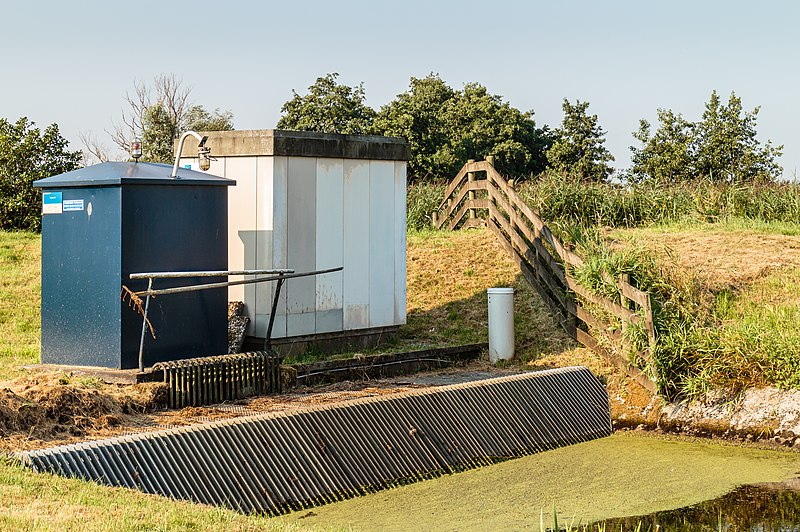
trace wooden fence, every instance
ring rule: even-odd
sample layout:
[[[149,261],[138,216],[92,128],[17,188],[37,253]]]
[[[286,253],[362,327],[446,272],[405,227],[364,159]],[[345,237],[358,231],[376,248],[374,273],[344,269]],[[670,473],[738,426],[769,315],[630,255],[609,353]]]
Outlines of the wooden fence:
[[[566,332],[582,344],[600,354],[652,393],[656,393],[656,385],[646,372],[652,365],[650,351],[656,340],[649,293],[640,290],[631,284],[627,276],[605,280],[616,285],[620,298],[615,301],[593,293],[578,282],[571,273],[572,268],[583,265],[583,259],[560,241],[540,218],[521,198],[509,183],[497,172],[490,158],[486,161],[468,162],[447,187],[444,199],[432,217],[436,229],[446,228],[450,230],[482,226],[484,222],[477,214],[478,209],[488,211],[485,223],[518,266],[522,274],[538,293]],[[631,324],[640,324],[646,332],[650,347],[633,355],[645,371],[628,361],[630,349],[623,333]]]

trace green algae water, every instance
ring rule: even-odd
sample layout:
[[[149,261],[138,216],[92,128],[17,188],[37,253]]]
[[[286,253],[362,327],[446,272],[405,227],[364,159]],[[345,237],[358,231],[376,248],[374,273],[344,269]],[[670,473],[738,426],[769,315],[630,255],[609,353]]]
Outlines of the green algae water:
[[[688,507],[719,498],[745,485],[780,482],[800,476],[800,454],[654,436],[637,433],[618,433],[613,436],[508,461],[492,466],[450,475],[284,516],[281,520],[306,527],[362,530],[539,530],[540,518],[551,522],[554,506],[562,523],[583,524],[623,517],[644,516]],[[609,525],[606,530],[617,530]]]

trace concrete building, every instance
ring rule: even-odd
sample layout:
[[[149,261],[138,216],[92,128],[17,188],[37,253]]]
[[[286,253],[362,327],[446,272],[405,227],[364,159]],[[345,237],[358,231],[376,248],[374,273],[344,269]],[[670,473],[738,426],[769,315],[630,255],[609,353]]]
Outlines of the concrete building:
[[[344,271],[287,281],[281,293],[272,338],[300,339],[309,335],[333,337],[383,334],[406,322],[406,168],[410,150],[403,139],[374,136],[328,134],[274,130],[206,132],[214,158],[208,173],[237,180],[237,185],[229,190],[228,269],[291,268],[299,272],[344,266]],[[248,336],[262,338],[267,330],[274,288],[271,283],[230,287],[229,300],[245,302],[250,320]],[[186,142],[180,164],[197,170],[196,146]]]

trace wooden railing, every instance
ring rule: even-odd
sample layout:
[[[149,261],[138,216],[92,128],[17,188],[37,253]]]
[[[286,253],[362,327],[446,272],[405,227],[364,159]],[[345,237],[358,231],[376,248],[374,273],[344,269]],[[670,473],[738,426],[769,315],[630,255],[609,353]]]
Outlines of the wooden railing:
[[[516,263],[524,277],[538,293],[566,332],[582,344],[600,354],[651,392],[656,393],[656,384],[648,375],[653,366],[650,352],[656,340],[649,293],[640,290],[633,285],[627,276],[604,280],[615,285],[619,291],[619,300],[615,301],[595,294],[580,284],[570,272],[583,264],[583,259],[557,238],[538,215],[525,203],[509,183],[495,169],[490,159],[485,161],[467,163],[447,187],[444,199],[432,216],[436,229],[449,229],[477,227],[484,224],[497,236],[500,243]],[[630,362],[631,347],[627,344],[624,331],[633,324],[641,324],[647,334],[649,347],[632,354],[637,364]],[[478,210],[488,211],[484,220],[478,216]]]

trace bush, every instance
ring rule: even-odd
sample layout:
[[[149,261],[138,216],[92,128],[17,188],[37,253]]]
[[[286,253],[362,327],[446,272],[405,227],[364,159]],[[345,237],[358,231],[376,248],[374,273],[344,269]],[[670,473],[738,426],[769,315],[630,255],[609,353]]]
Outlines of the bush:
[[[431,214],[436,210],[443,199],[446,186],[445,184],[440,184],[419,182],[408,186],[407,191],[407,229],[410,231],[419,231],[433,228]]]

